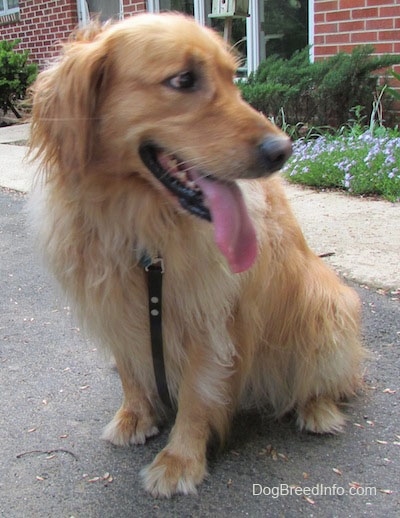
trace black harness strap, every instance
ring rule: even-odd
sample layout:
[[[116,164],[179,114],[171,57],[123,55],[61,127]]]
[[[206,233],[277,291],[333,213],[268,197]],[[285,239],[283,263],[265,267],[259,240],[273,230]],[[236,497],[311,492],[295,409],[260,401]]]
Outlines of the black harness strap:
[[[164,271],[163,259],[157,257],[143,268],[147,274],[148,298],[150,329],[152,357],[156,384],[159,396],[164,405],[172,410],[172,405],[169,393],[165,369],[163,346],[162,323],[162,279]]]

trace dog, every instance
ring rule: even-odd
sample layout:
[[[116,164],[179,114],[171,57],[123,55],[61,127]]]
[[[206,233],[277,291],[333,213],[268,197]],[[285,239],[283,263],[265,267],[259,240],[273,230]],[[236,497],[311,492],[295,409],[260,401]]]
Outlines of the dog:
[[[218,35],[181,14],[142,14],[104,27],[92,25],[65,45],[62,57],[48,69],[40,73],[33,89],[31,151],[42,164],[32,201],[39,246],[44,253],[47,264],[74,305],[84,326],[114,357],[123,388],[123,403],[104,431],[103,438],[118,446],[141,444],[156,434],[166,412],[158,391],[151,350],[148,288],[143,260],[163,261],[162,288],[163,359],[170,400],[178,411],[166,446],[142,472],[144,488],[155,497],[194,493],[207,474],[206,449],[214,434],[224,441],[234,412],[244,405],[270,406],[277,417],[293,411],[300,429],[316,433],[337,433],[346,423],[339,404],[356,393],[361,385],[360,370],[364,354],[359,335],[360,302],[355,292],[347,286],[310,250],[286,199],[278,172],[291,153],[290,139],[242,99],[233,79],[238,62]]]

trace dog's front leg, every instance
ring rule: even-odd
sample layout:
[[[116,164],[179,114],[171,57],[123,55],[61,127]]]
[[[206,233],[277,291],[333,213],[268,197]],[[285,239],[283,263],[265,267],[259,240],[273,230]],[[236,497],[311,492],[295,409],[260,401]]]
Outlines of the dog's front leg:
[[[208,360],[199,358],[198,353],[189,359],[179,392],[177,417],[167,445],[156,457],[152,463],[141,471],[146,490],[156,497],[170,497],[176,493],[188,494],[196,492],[196,486],[201,483],[207,473],[206,464],[206,454],[207,444],[213,430],[220,435],[225,434],[233,406],[234,380],[232,368],[212,363]]]
[[[147,395],[135,376],[133,366],[127,358],[115,354],[115,358],[122,385],[124,395],[123,402],[121,406],[110,423],[105,428],[101,437],[118,446],[127,446],[131,444],[141,444],[145,443],[146,439],[158,433],[154,411]]]

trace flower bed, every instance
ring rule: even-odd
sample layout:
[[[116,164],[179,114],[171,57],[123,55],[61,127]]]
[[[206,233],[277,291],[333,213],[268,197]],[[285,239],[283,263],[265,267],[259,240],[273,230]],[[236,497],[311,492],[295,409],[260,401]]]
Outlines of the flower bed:
[[[360,135],[340,136],[323,136],[307,141],[300,139],[294,142],[293,149],[293,156],[284,169],[283,173],[289,181],[321,188],[338,188],[357,195],[379,195],[391,201],[400,201],[400,136],[394,136],[387,131],[381,136],[375,136],[368,131]]]

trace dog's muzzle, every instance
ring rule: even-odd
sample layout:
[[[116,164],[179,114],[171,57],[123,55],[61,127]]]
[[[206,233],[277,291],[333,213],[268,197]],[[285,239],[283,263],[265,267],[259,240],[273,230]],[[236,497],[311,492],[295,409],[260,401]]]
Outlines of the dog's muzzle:
[[[218,247],[227,260],[233,272],[238,273],[247,270],[254,263],[258,250],[257,238],[255,229],[247,209],[245,201],[240,188],[234,180],[221,180],[215,176],[197,169],[191,164],[184,161],[174,154],[148,141],[140,146],[139,151],[142,161],[154,176],[176,199],[182,208],[194,215],[213,224],[215,241]],[[243,178],[256,178],[268,175],[278,170],[290,155],[292,149],[290,141],[287,137],[279,137],[275,136],[266,138],[254,149],[253,167],[248,171],[243,172]]]
[[[196,170],[194,166],[182,160],[174,154],[151,142],[146,142],[140,146],[139,153],[144,163],[153,174],[177,199],[184,209],[196,216],[209,221],[213,220],[203,188],[204,182],[228,186],[233,185],[233,181],[220,180],[211,174]],[[254,155],[253,166],[247,171],[243,171],[243,178],[256,178],[265,177],[279,170],[290,156],[292,152],[292,145],[290,139],[285,136],[267,136],[254,149]]]

